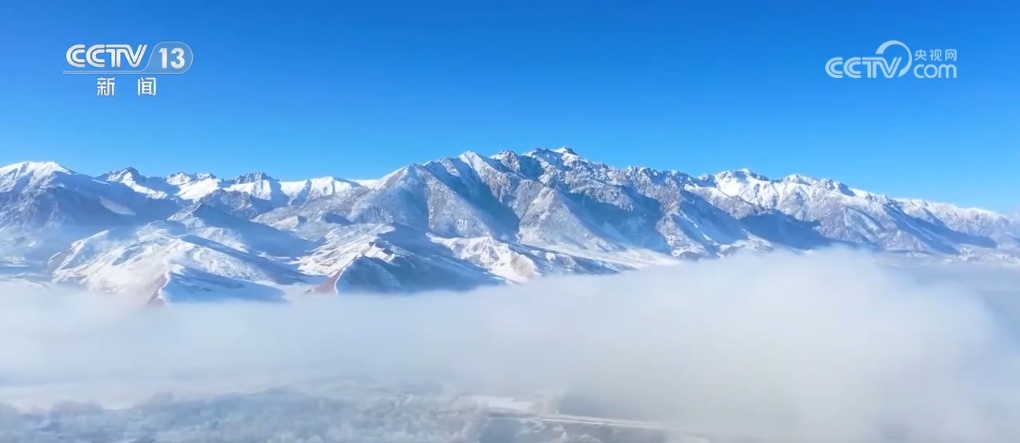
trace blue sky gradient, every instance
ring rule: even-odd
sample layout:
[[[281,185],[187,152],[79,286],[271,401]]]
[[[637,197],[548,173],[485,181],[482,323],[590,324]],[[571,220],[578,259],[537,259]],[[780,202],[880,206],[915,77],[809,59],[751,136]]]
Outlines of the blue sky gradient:
[[[0,15],[0,36],[6,71],[0,89],[0,163],[49,159],[90,174],[132,165],[149,175],[202,170],[226,177],[259,170],[284,179],[331,175],[350,178],[376,177],[403,165],[474,150],[488,155],[504,149],[569,146],[588,158],[620,166],[642,165],[697,174],[745,167],[776,178],[791,173],[838,178],[852,186],[884,193],[1009,210],[1020,201],[1020,101],[1018,75],[1020,7],[1015,2],[601,1],[597,0],[261,2],[209,2],[185,0],[172,2],[34,2],[6,2]],[[195,65],[184,75],[159,77],[157,97],[136,97],[132,75],[119,75],[117,97],[96,97],[95,76],[63,75],[65,50],[74,43],[155,43],[165,40],[186,41],[195,52]],[[872,55],[879,44],[896,38],[915,49],[958,49],[958,79],[832,79],[823,70],[828,58]]]

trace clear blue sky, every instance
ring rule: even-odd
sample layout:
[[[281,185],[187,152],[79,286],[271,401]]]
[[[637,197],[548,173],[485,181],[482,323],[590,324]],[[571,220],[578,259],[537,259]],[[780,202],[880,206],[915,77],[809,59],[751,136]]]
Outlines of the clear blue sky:
[[[698,1],[517,0],[513,1],[190,1],[133,1],[5,2],[0,11],[0,38],[5,71],[0,89],[0,164],[24,160],[55,160],[77,171],[96,173],[131,165],[148,174],[206,170],[225,177],[256,170],[287,179],[329,175],[352,178],[376,177],[400,166],[473,150],[484,153],[566,145],[595,160],[621,166],[637,164],[700,173],[747,167],[772,177],[795,173],[836,178],[854,186],[899,196],[914,196],[1006,210],[1020,203],[1020,27],[1020,5],[1004,1]],[[165,40],[185,40],[197,57],[189,73],[160,77],[157,97],[136,97],[133,76],[121,75],[116,98],[95,97],[95,76],[63,76],[65,50],[74,43],[155,43]],[[898,38],[913,49],[957,48],[959,78],[951,80],[887,79],[836,80],[824,74],[828,58],[873,55],[879,43]]]

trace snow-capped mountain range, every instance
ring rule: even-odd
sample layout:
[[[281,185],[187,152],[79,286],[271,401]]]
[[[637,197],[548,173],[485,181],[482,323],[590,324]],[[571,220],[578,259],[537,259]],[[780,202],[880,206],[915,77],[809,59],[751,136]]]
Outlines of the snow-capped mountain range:
[[[179,173],[164,177],[144,176],[133,167],[92,177],[51,162],[26,162],[0,167],[0,276],[43,279],[54,284],[74,284],[89,290],[131,294],[160,303],[228,296],[278,301],[299,288],[328,293],[369,292],[402,293],[433,289],[465,289],[487,284],[522,283],[539,276],[571,273],[602,274],[692,259],[720,257],[739,251],[812,250],[834,245],[849,245],[902,256],[1020,265],[1020,222],[1012,216],[920,200],[893,198],[849,187],[837,181],[793,175],[773,180],[744,169],[699,176],[642,167],[617,168],[586,159],[568,148],[535,150],[522,154],[506,151],[487,157],[473,152],[404,167],[376,180],[347,180],[329,177],[287,182],[258,172],[227,180],[210,174]]]

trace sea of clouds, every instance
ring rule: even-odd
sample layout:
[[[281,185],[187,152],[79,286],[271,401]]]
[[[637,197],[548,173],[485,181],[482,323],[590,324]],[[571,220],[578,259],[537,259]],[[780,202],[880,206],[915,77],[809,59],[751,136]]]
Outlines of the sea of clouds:
[[[1002,443],[1020,441],[1020,270],[969,265],[886,264],[864,253],[835,250],[802,255],[786,254],[752,255],[641,270],[612,276],[546,278],[525,285],[481,289],[463,294],[432,293],[406,297],[305,298],[286,305],[227,303],[177,305],[161,309],[143,309],[131,298],[0,286],[0,400],[26,410],[66,399],[89,400],[120,408],[162,391],[215,395],[297,383],[308,377],[359,375],[387,381],[434,380],[454,382],[478,391],[512,393],[552,388],[580,394],[621,415],[659,421],[713,435],[758,437],[770,441],[814,443],[907,442]]]

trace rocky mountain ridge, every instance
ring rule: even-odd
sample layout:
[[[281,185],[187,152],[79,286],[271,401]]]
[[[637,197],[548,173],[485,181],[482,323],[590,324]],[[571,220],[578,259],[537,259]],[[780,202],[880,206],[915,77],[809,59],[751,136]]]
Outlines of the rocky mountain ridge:
[[[284,182],[260,171],[225,180],[210,174],[179,173],[164,177],[145,176],[132,167],[92,177],[51,162],[24,162],[0,168],[0,273],[32,275],[53,283],[78,285],[86,289],[143,295],[167,302],[231,296],[283,299],[300,287],[335,293],[360,292],[406,293],[434,289],[464,289],[488,284],[521,283],[543,275],[614,273],[645,266],[724,256],[740,251],[808,250],[843,245],[922,259],[977,261],[1011,265],[1020,263],[1020,224],[1014,216],[915,199],[898,199],[853,188],[837,181],[793,175],[773,180],[745,169],[700,176],[643,167],[618,168],[586,159],[568,148],[482,155],[472,152],[401,168],[377,180],[348,180],[330,177]]]

